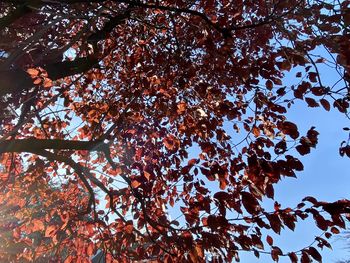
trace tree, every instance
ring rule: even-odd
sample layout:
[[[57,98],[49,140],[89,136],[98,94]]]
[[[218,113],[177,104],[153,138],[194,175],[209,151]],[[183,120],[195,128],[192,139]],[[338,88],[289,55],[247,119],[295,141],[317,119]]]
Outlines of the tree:
[[[350,36],[348,29],[350,21],[349,1],[290,0],[191,1],[75,0],[5,0],[0,3],[1,12],[0,23],[0,103],[3,110],[0,119],[0,151],[2,168],[0,190],[2,210],[19,223],[1,222],[0,240],[8,247],[15,246],[13,254],[0,250],[0,257],[9,260],[33,261],[50,259],[56,262],[88,262],[97,251],[103,250],[107,261],[159,260],[166,262],[203,262],[207,254],[217,262],[238,260],[240,250],[250,251],[258,257],[260,253],[269,253],[276,262],[280,256],[289,256],[293,263],[299,258],[302,262],[321,261],[321,256],[317,249],[330,246],[325,237],[316,237],[314,245],[306,246],[299,251],[282,251],[267,233],[271,231],[279,233],[284,226],[293,230],[297,222],[310,216],[327,237],[343,228],[350,209],[350,201],[322,202],[309,196],[294,208],[284,207],[276,200],[273,212],[262,208],[262,197],[274,199],[274,186],[285,177],[293,177],[304,168],[298,155],[306,155],[316,146],[318,133],[313,126],[305,135],[299,133],[297,125],[287,119],[286,114],[296,100],[303,100],[310,107],[320,107],[329,112],[332,107],[346,115],[349,107]],[[324,84],[320,68],[326,66],[338,77],[331,87]],[[350,146],[343,141],[339,154],[350,156]],[[295,83],[283,77],[296,70]]]

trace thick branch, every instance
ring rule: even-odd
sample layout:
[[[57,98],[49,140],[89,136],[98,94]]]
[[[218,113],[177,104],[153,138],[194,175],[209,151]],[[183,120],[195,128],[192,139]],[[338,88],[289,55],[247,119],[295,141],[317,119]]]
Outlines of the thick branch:
[[[82,58],[77,58],[72,61],[66,61],[54,63],[42,66],[47,72],[50,79],[55,80],[65,77],[85,72],[94,67],[98,67],[98,59],[93,57]],[[0,96],[5,96],[3,95],[19,92],[30,89],[33,86],[33,82],[30,76],[24,70],[18,69],[12,69],[4,71],[0,71]]]
[[[22,4],[5,16],[1,18],[0,19],[0,30],[2,30],[6,27],[13,23],[20,18],[32,12],[32,9],[26,5],[24,4]]]
[[[119,25],[124,22],[127,18],[129,18],[131,13],[130,9],[128,9],[123,13],[118,15],[112,18],[107,22],[105,24],[102,29],[97,31],[89,36],[87,40],[89,43],[93,42],[97,42],[106,38],[109,33],[118,25]]]
[[[78,150],[97,151],[101,151],[105,152],[109,150],[109,146],[101,141],[77,141],[71,140],[49,139],[39,139],[31,138],[29,139],[22,139],[8,140],[0,142],[0,153],[13,152],[33,152],[42,151],[47,149],[62,150]]]
[[[56,62],[54,63],[43,65],[38,65],[46,70],[50,79],[55,80],[70,76],[81,73],[84,73],[91,69],[99,66],[99,61],[102,59],[95,56],[88,56],[90,57],[76,58],[75,60],[71,61]],[[0,96],[14,93],[29,89],[33,86],[32,80],[29,76],[24,70],[18,69],[10,69],[8,70],[0,71]],[[91,34],[87,39],[89,43],[93,43],[95,44],[99,41],[104,39],[116,26],[124,22],[130,15],[130,10],[126,10],[125,12],[113,18],[105,24],[103,28]]]

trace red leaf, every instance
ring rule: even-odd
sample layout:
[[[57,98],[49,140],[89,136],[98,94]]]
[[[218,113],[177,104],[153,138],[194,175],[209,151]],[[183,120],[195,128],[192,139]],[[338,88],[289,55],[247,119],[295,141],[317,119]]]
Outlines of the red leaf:
[[[273,82],[271,80],[267,80],[265,84],[267,89],[272,90],[273,88]]]
[[[242,202],[244,207],[247,211],[249,213],[253,215],[255,215],[259,213],[261,209],[259,204],[257,200],[251,193],[247,192],[242,192],[241,194],[242,198]]]
[[[313,205],[318,204],[318,203],[317,199],[311,196],[308,196],[302,199],[303,202],[307,201],[312,203]]]
[[[281,230],[281,225],[282,227],[281,221],[278,215],[276,214],[267,214],[266,216],[270,223],[271,227],[275,233],[279,234]]]
[[[280,255],[284,255],[283,254],[280,248],[275,246],[275,248],[274,246],[271,252],[271,256],[274,261],[278,262],[279,258]]]
[[[318,251],[313,247],[309,247],[308,251],[309,255],[310,255],[316,260],[319,262],[322,262],[322,257]]]
[[[331,230],[332,233],[335,234],[339,234],[340,232],[338,228],[334,227],[332,227]]]
[[[301,263],[311,263],[311,260],[308,254],[304,249],[302,252],[301,261]]]
[[[87,255],[90,257],[94,255],[94,247],[93,243],[89,243],[91,244],[88,244],[88,246],[86,250]]]
[[[288,255],[291,261],[291,263],[297,263],[298,262],[298,258],[296,254],[293,252],[289,253],[288,254]]]
[[[310,147],[307,145],[302,144],[297,146],[296,145],[296,149],[302,156],[307,154],[310,153]]]
[[[315,72],[309,72],[309,78],[311,82],[317,82],[318,79],[317,78],[318,74]]]
[[[316,101],[316,100],[312,98],[306,97],[305,100],[307,103],[309,107],[319,107],[319,105]]]
[[[271,236],[267,235],[266,239],[267,243],[271,246],[273,245],[273,238]]]
[[[126,225],[124,229],[126,233],[131,234],[133,232],[134,228],[133,224],[131,223],[127,225]]]
[[[166,137],[163,141],[163,142],[165,146],[168,150],[174,151],[178,149],[180,145],[180,141],[174,136],[172,135],[170,135]]]
[[[292,138],[295,139],[299,137],[299,134],[297,126],[293,123],[288,121],[283,121],[285,122],[280,122],[278,125],[278,127],[283,133],[288,135]]]

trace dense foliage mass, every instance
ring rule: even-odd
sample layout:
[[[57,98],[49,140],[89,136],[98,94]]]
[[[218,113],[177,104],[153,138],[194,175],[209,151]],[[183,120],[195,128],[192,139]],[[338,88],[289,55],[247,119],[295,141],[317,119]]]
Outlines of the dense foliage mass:
[[[286,114],[298,99],[310,107],[319,107],[325,113],[333,108],[344,114],[348,114],[350,70],[350,1],[290,0],[179,0],[173,1],[111,0],[4,0],[0,2],[0,152],[1,156],[0,191],[0,260],[6,262],[89,262],[98,251],[103,251],[107,262],[126,262],[140,260],[167,262],[203,262],[206,258],[218,262],[239,260],[239,251],[250,251],[259,257],[259,253],[270,253],[273,261],[284,255],[294,262],[321,261],[320,248],[329,247],[327,238],[340,231],[350,209],[350,201],[344,199],[329,204],[308,196],[293,208],[285,207],[276,200],[272,211],[262,207],[263,197],[274,199],[274,186],[285,177],[293,177],[304,168],[299,156],[307,154],[317,143],[318,131],[313,127],[305,134],[299,133],[297,124],[287,119]],[[297,222],[310,216],[325,234],[298,251],[280,248],[268,233],[280,233],[282,228],[294,229]],[[334,80],[332,85],[324,84],[320,67],[325,67]],[[350,146],[343,141],[339,154],[350,156]]]

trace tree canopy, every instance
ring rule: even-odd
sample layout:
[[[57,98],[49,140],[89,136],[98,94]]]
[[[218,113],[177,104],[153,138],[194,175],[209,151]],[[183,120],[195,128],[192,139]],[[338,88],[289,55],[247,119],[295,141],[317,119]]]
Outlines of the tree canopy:
[[[0,163],[0,259],[10,262],[89,262],[98,251],[103,251],[107,262],[155,261],[164,262],[204,262],[206,257],[218,262],[239,261],[240,251],[250,251],[258,257],[260,253],[270,253],[273,261],[284,255],[294,262],[321,261],[320,249],[331,246],[326,239],[343,229],[350,210],[350,201],[345,199],[334,202],[319,201],[309,195],[293,207],[286,207],[277,200],[270,211],[263,207],[264,198],[274,199],[274,186],[286,177],[294,177],[303,170],[302,157],[316,147],[318,140],[318,128],[312,127],[303,135],[297,125],[286,117],[296,100],[303,101],[307,107],[319,107],[325,114],[332,109],[348,116],[350,92],[350,1],[290,0],[208,0],[204,1],[82,0],[2,0],[0,4]],[[268,233],[280,233],[284,227],[294,230],[298,222],[310,216],[324,234],[296,252],[280,247]],[[350,156],[349,141],[339,142],[340,154]],[[331,85],[325,83],[321,67],[325,67],[334,80]]]

